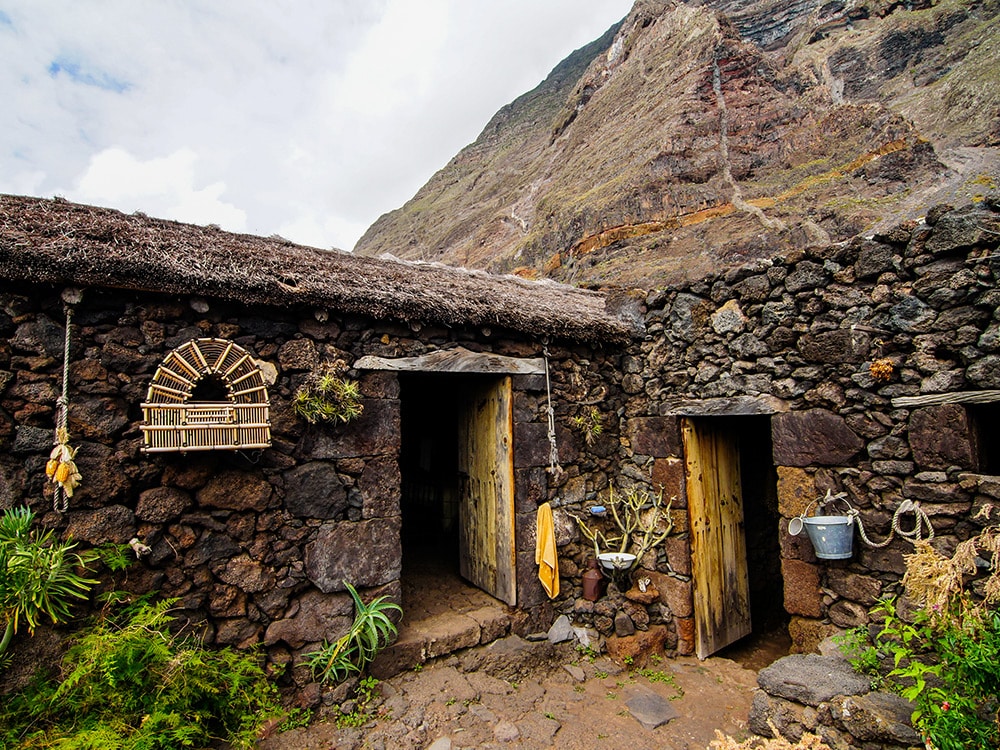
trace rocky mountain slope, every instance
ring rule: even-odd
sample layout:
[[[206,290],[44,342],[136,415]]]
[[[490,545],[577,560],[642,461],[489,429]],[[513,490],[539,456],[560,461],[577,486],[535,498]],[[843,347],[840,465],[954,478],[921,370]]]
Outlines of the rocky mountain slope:
[[[759,257],[875,231],[916,215],[934,202],[973,199],[1000,181],[1000,0],[829,0],[710,0],[703,4],[638,0],[629,15],[600,39],[566,58],[540,86],[501,109],[479,135],[402,207],[381,217],[358,242],[357,253],[434,261],[590,285],[617,284],[651,287]]]

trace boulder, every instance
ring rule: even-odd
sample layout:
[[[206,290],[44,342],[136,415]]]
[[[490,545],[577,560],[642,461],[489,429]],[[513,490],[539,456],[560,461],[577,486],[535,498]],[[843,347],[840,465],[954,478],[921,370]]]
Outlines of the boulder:
[[[864,695],[870,691],[870,678],[857,674],[844,659],[810,654],[796,654],[782,658],[760,671],[757,684],[769,694],[810,706],[817,706],[838,696]]]

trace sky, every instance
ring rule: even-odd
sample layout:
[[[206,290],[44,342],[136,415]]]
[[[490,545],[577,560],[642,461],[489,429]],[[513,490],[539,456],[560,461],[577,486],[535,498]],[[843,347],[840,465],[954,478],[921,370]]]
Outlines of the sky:
[[[497,109],[535,87],[570,52],[592,41],[627,14],[633,0],[123,0],[0,0],[0,193],[53,197],[266,236],[277,234],[296,243],[348,250],[378,216],[402,205],[440,168],[476,137]]]

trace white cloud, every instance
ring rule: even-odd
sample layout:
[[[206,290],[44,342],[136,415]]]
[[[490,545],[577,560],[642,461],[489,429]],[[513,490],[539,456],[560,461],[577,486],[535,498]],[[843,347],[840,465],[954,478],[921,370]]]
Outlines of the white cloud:
[[[369,0],[303,0],[288,4],[228,0],[139,3],[129,0],[93,0],[81,5],[50,0],[6,0],[0,30],[0,87],[8,106],[0,107],[0,191],[43,195],[64,194],[67,198],[267,235],[277,233],[302,243],[349,248],[373,220],[407,200],[431,175],[474,138],[497,109],[534,86],[573,49],[593,40],[629,10],[630,0]]]
[[[128,211],[128,205],[149,214],[197,224],[216,224],[227,230],[243,232],[246,228],[246,212],[219,198],[226,192],[226,184],[220,181],[201,187],[196,186],[196,170],[198,155],[190,149],[181,149],[165,157],[142,161],[120,148],[109,148],[93,156],[88,167],[72,189],[65,192],[66,197],[77,202],[118,207]]]

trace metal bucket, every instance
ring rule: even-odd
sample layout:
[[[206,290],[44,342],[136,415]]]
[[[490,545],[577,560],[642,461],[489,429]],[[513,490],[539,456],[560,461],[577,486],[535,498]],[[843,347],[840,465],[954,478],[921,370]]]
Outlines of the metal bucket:
[[[852,517],[846,516],[834,516],[814,516],[801,519],[813,546],[816,556],[821,559],[849,559],[852,555],[853,531]]]

